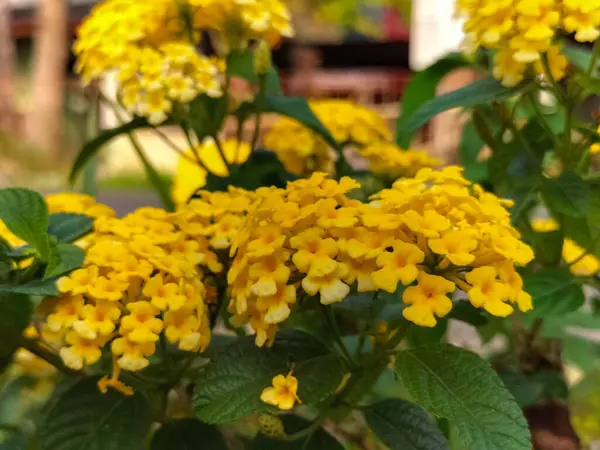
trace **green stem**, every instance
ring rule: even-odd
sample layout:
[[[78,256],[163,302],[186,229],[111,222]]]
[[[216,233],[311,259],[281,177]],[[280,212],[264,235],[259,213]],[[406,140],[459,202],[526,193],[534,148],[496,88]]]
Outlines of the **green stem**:
[[[135,138],[132,133],[127,133],[131,143],[136,153],[140,159],[146,171],[146,173],[151,183],[159,195],[166,210],[171,212],[175,210],[175,205],[169,191],[168,186],[164,183],[156,169],[152,165],[144,153],[140,145]]]
[[[63,373],[69,376],[75,377],[83,375],[83,373],[79,371],[71,369],[65,365],[62,359],[59,355],[44,347],[40,343],[40,342],[33,339],[22,337],[19,342],[19,346],[47,362]]]
[[[171,197],[168,186],[160,177],[159,173],[157,171],[152,165],[144,153],[139,143],[134,136],[132,132],[128,132],[127,135],[146,172],[147,177],[160,197],[166,210],[171,211],[175,211],[175,205]],[[112,109],[118,121],[121,125],[126,122],[125,120],[114,103],[105,97],[101,97]]]
[[[527,94],[527,97],[531,105],[535,115],[542,126],[546,131],[551,138],[554,143],[556,151],[560,150],[561,144],[558,138],[555,134],[551,129],[543,115],[540,110],[536,99],[533,91],[529,91]]]
[[[565,94],[560,86],[552,74],[548,59],[547,54],[541,54],[541,60],[544,71],[544,74],[550,83],[552,90],[556,96],[561,102],[565,102],[567,98]]]
[[[588,76],[592,75],[592,73],[596,65],[598,58],[600,55],[600,40],[596,40],[594,44],[593,50],[590,62],[588,67],[586,70],[585,74]]]
[[[215,140],[214,141],[219,153],[227,169],[228,174],[231,174],[231,168],[229,163],[227,159],[223,148],[220,139],[215,135],[211,137]]]
[[[256,106],[256,112],[255,127],[251,143],[251,151],[255,151],[260,133],[262,115],[264,108],[265,99],[266,95],[266,90],[267,74],[259,74],[259,91],[257,95],[255,104]]]
[[[323,314],[328,326],[331,333],[337,345],[343,354],[347,364],[350,369],[355,369],[358,367],[352,356],[348,350],[343,342],[337,323],[333,309],[330,306],[320,305],[320,308]]]

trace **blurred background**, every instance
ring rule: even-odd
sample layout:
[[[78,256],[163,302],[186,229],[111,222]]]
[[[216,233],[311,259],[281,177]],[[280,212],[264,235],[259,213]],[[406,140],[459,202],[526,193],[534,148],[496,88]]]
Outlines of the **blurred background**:
[[[99,108],[95,88],[82,89],[74,72],[74,59],[71,49],[77,26],[94,5],[94,0],[0,0],[0,185],[25,185],[45,191],[65,189],[65,174],[82,144],[99,129],[113,127],[117,122],[111,113]],[[458,50],[463,37],[460,23],[453,19],[454,0],[290,0],[296,31],[295,37],[280,44],[274,55],[274,62],[281,71],[283,87],[287,94],[318,98],[331,97],[351,99],[377,109],[392,125],[399,113],[399,103],[412,72],[425,67],[447,52]],[[144,191],[144,178],[138,160],[124,138],[113,142],[96,163],[99,194],[102,200],[119,202],[124,196],[113,191],[137,191],[132,201],[148,204],[152,194]],[[453,125],[453,113],[438,118],[421,134],[421,144],[444,161],[452,163],[459,138],[458,127]],[[177,155],[167,149],[164,143],[155,137],[142,134],[141,139],[151,159],[168,178],[177,165]],[[440,91],[448,91],[469,83],[473,77],[467,70],[449,75],[440,87]],[[110,95],[112,86],[108,82],[100,89]],[[130,209],[131,205],[127,203],[114,205],[121,210]],[[267,119],[263,125],[267,129],[271,122]]]

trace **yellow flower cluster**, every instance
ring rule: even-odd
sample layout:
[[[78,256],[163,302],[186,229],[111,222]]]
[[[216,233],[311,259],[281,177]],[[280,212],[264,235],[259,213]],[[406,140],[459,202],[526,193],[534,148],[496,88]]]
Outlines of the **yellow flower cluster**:
[[[202,144],[190,150],[183,156],[179,159],[175,175],[173,180],[172,195],[176,204],[182,204],[188,201],[195,192],[206,185],[207,171],[213,174],[221,177],[225,177],[229,175],[228,169],[214,140],[208,137]],[[230,139],[220,141],[221,148],[224,156],[228,164],[241,164],[246,162],[251,153],[251,149],[248,143]]]
[[[458,12],[466,19],[464,27],[468,42],[476,48],[481,46],[492,49],[499,50],[495,57],[494,75],[509,87],[519,83],[524,77],[531,64],[536,72],[543,74],[544,70],[541,61],[542,54],[546,53],[552,77],[559,80],[564,76],[568,60],[560,53],[560,48],[554,41],[561,28],[569,33],[575,33],[575,39],[580,42],[594,42],[600,35],[600,2],[596,0],[458,0]]]
[[[471,303],[495,315],[506,316],[514,310],[509,303],[517,303],[521,310],[531,309],[531,299],[522,289],[522,280],[513,266],[527,264],[533,257],[533,251],[520,241],[518,233],[510,225],[509,214],[505,208],[510,202],[502,201],[463,178],[459,167],[452,167],[439,171],[422,169],[415,178],[396,181],[393,188],[379,193],[370,205],[347,198],[346,193],[359,186],[354,180],[344,177],[338,182],[327,179],[324,173],[316,173],[310,178],[289,183],[286,189],[263,188],[256,191],[257,199],[242,230],[238,233],[231,250],[235,257],[228,274],[230,290],[230,309],[235,325],[249,324],[256,333],[256,345],[261,346],[272,341],[280,323],[287,319],[302,290],[309,296],[319,296],[323,305],[343,301],[355,284],[358,292],[395,291],[399,282],[408,286],[403,295],[405,318],[421,326],[435,326],[437,318],[450,313],[452,302],[446,295],[454,292],[457,285],[468,293]]]
[[[503,317],[513,313],[511,303],[516,304],[522,312],[531,309],[531,297],[523,289],[523,281],[514,266],[528,264],[534,257],[532,249],[521,241],[519,234],[510,224],[510,214],[505,208],[513,204],[484,191],[479,185],[473,185],[462,176],[462,167],[451,166],[439,171],[424,168],[415,177],[397,180],[391,189],[380,192],[375,198],[376,213],[370,218],[378,224],[382,234],[389,233],[396,239],[400,238],[409,242],[380,257],[385,268],[374,275],[375,284],[381,288],[393,292],[399,279],[405,285],[416,279],[418,285],[407,287],[403,294],[403,301],[408,306],[403,313],[406,318],[422,326],[432,326],[436,324],[435,316],[442,317],[452,309],[452,303],[445,297],[457,286],[468,294],[470,302],[476,307],[482,307],[491,314]]]
[[[119,100],[129,113],[145,117],[154,125],[162,123],[177,103],[187,103],[201,93],[215,97],[221,95],[220,73],[224,70],[223,64],[199,53],[196,46],[203,31],[218,30],[230,48],[234,41],[237,48],[246,46],[250,40],[264,38],[274,44],[283,36],[292,35],[289,13],[280,0],[154,0],[146,2],[127,0],[106,0],[96,6],[91,14],[80,26],[74,50],[78,58],[77,69],[86,83],[115,73],[118,86]]]
[[[231,187],[227,192],[218,192],[198,191],[197,197],[187,203],[179,205],[177,211],[174,215],[175,221],[186,234],[193,239],[197,237],[202,241],[206,240],[213,250],[229,250],[235,237],[241,230],[244,224],[244,218],[253,203],[255,196],[253,192]]]
[[[115,213],[111,208],[105,205],[97,203],[94,197],[84,194],[72,193],[51,194],[45,198],[48,208],[50,214],[61,213],[83,214],[93,218],[108,217],[114,217]],[[6,227],[4,223],[0,220],[0,237],[4,238],[12,247],[25,246],[25,242],[10,232]]]
[[[440,161],[436,158],[432,157],[424,151],[412,149],[404,150],[389,142],[380,142],[366,147],[360,148],[359,152],[367,161],[371,172],[377,175],[392,179],[396,179],[402,177],[409,177],[414,176],[421,168],[432,168],[439,165]]]
[[[391,140],[391,133],[384,119],[371,109],[346,100],[327,99],[311,101],[309,106],[322,123],[331,133],[335,140],[343,146],[350,145],[360,148]],[[321,138],[298,122],[288,118],[281,118],[265,135],[265,147],[276,153],[288,171],[301,176],[307,176],[316,171],[333,172],[333,152]]]
[[[562,254],[563,259],[569,264],[571,273],[576,276],[595,276],[600,270],[600,260],[592,254],[588,254],[586,250],[577,245],[573,240],[566,238],[563,243]],[[559,224],[552,219],[540,219],[532,220],[532,226],[535,231],[540,232],[550,232],[559,230]]]
[[[147,368],[161,336],[183,351],[202,351],[210,342],[210,327],[202,265],[215,273],[221,269],[215,254],[208,249],[208,242],[197,237],[193,238],[175,224],[177,217],[161,209],[142,208],[123,218],[100,218],[95,222],[96,232],[94,241],[87,251],[83,267],[60,279],[57,283],[60,294],[52,311],[46,318],[44,328],[54,335],[51,345],[59,348],[59,353],[66,365],[76,370],[99,361],[105,348],[113,355],[114,371],[112,379],[103,379],[100,385],[101,389],[111,386],[126,393],[131,392],[118,380],[120,370],[137,371]]]

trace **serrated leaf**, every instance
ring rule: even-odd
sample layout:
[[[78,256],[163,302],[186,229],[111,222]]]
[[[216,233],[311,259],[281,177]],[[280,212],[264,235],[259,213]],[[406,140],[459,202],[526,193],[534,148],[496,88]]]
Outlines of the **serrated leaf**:
[[[104,146],[113,139],[123,134],[129,133],[138,129],[147,128],[151,126],[144,118],[138,117],[134,117],[132,120],[117,127],[110,129],[101,131],[97,136],[85,144],[77,156],[70,173],[69,178],[70,183],[73,184],[81,171],[85,167],[89,160],[97,154],[103,146]]]
[[[340,145],[333,137],[328,129],[324,126],[311,109],[306,99],[297,97],[289,97],[281,95],[275,95],[269,94],[265,96],[264,109],[265,111],[279,114],[296,120],[319,135],[334,149],[340,149]]]
[[[78,268],[82,267],[85,257],[85,252],[80,247],[70,244],[60,244],[55,247],[46,268],[44,279],[46,279],[59,277]]]
[[[470,85],[449,93],[432,99],[428,101],[406,119],[397,130],[397,141],[401,147],[406,148],[410,146],[414,133],[420,128],[426,124],[434,117],[447,110],[460,107],[468,107],[510,97],[517,94],[521,87],[509,88],[505,87],[491,76],[477,81]]]
[[[224,439],[218,429],[214,426],[205,424],[196,419],[181,419],[168,422],[164,424],[155,432],[150,446],[150,450],[227,450],[228,448]]]
[[[425,103],[429,100],[435,97],[437,86],[447,74],[456,69],[469,64],[469,62],[462,53],[452,53],[443,57],[427,68],[414,74],[406,88],[400,106],[400,112],[396,126],[397,131],[404,128],[404,123]],[[398,133],[397,138],[397,144],[403,148],[408,148],[409,142],[402,142]]]
[[[150,412],[150,405],[140,393],[127,397],[111,389],[105,394],[101,393],[97,386],[97,379],[86,378],[79,381],[61,395],[49,411],[40,430],[42,450],[140,450],[144,448],[151,423]]]
[[[56,238],[57,243],[71,243],[89,233],[93,230],[94,219],[88,216],[82,214],[60,213],[50,215],[49,219],[48,234]]]
[[[58,291],[56,287],[57,278],[49,278],[51,279],[39,280],[35,280],[22,284],[18,284],[0,283],[0,293],[9,293],[40,296],[58,296]]]
[[[435,344],[400,352],[396,358],[395,369],[415,401],[437,417],[446,418],[455,428],[458,435],[468,448],[474,450],[531,450],[530,437],[526,421],[514,399],[502,384],[499,378],[487,361],[472,352],[447,344]]]
[[[283,441],[269,438],[260,434],[253,440],[250,446],[250,450],[280,450],[284,447],[288,450],[343,450],[344,448],[339,442],[322,428],[318,428],[311,434],[307,437],[292,441]],[[287,434],[291,434],[299,432],[309,427],[311,423],[295,415],[280,416],[284,424],[284,428]]]
[[[585,303],[585,297],[580,285],[574,283],[576,278],[565,268],[545,268],[539,270],[532,274],[528,274],[523,277],[525,291],[529,293],[532,297],[534,309],[528,314],[541,317],[544,316],[561,315],[578,310]]]
[[[586,215],[590,205],[590,192],[589,187],[585,181],[577,174],[573,172],[564,172],[557,178],[543,178],[541,184],[541,189],[542,195],[550,210],[573,217],[582,217]]]
[[[49,222],[48,209],[43,197],[38,193],[28,189],[20,188],[7,188],[5,189],[0,189],[0,218],[11,232],[31,245],[36,249],[39,254],[42,261],[47,261],[50,255],[50,247],[49,238],[47,232]]]
[[[29,325],[33,309],[32,303],[27,296],[8,293],[0,293],[0,374],[10,362],[25,328]]]
[[[243,338],[217,351],[211,362],[196,380],[193,401],[197,417],[204,422],[216,424],[230,422],[243,418],[256,411],[269,411],[270,407],[260,400],[260,395],[265,388],[270,386],[274,376],[288,373],[293,365],[295,377],[299,380],[298,394],[304,405],[320,401],[333,392],[340,384],[343,374],[343,368],[338,358],[318,340],[306,333],[281,331],[271,349],[259,348],[254,344],[254,337]]]
[[[449,450],[448,442],[426,412],[419,405],[398,399],[390,399],[373,404],[363,410],[368,424],[380,440],[392,450]]]
[[[254,52],[247,50],[235,50],[228,55],[226,65],[228,75],[241,78],[255,85],[259,85],[259,80],[254,68],[254,61],[255,57]],[[280,94],[282,93],[280,80],[277,71],[273,66],[267,75],[266,86],[266,93]]]

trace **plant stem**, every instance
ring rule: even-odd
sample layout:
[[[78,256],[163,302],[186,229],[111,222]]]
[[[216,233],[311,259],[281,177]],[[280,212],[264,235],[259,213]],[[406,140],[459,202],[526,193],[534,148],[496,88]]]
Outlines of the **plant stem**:
[[[149,180],[160,197],[166,210],[171,211],[175,211],[175,205],[172,199],[167,185],[163,181],[158,173],[147,158],[138,142],[135,138],[132,132],[128,132],[127,135],[136,153],[141,160]],[[120,124],[126,123],[125,121],[115,104],[104,96],[102,98],[111,108]]]
[[[259,91],[256,97],[255,106],[256,104],[256,112],[255,127],[251,143],[251,151],[255,150],[257,145],[260,132],[262,113],[264,108],[264,104],[266,95],[266,90],[267,74],[258,74],[259,82]]]
[[[546,131],[551,138],[554,143],[556,151],[560,150],[561,144],[554,132],[551,129],[539,108],[533,91],[529,91],[527,94],[527,97],[538,120],[542,126]]]
[[[215,144],[222,159],[229,175],[231,174],[231,170],[229,162],[226,157],[225,153],[219,138],[215,135],[211,137],[214,139]]]
[[[347,363],[348,367],[351,369],[356,369],[358,366],[343,342],[337,323],[333,309],[330,306],[320,305],[320,308],[328,325],[330,332],[339,348],[343,354]]]
[[[592,73],[596,65],[598,58],[600,55],[600,40],[596,40],[594,44],[593,50],[589,66],[586,70],[585,74],[588,76],[592,75]]]
[[[79,371],[70,368],[65,365],[61,357],[55,353],[41,345],[40,342],[23,336],[19,342],[19,346],[37,356],[50,364],[63,373],[69,376],[75,377],[83,375],[83,373]]]

